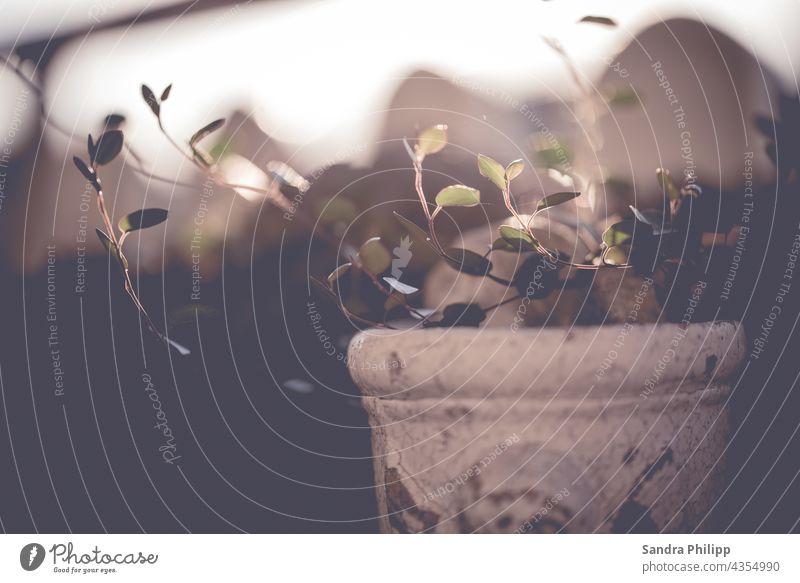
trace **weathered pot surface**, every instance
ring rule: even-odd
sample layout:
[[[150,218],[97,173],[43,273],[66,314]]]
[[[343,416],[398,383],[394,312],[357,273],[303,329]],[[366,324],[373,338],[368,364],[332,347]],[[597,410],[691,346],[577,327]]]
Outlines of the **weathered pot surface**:
[[[733,322],[709,322],[684,326],[673,324],[559,328],[462,328],[401,331],[372,330],[359,333],[350,344],[348,363],[352,377],[361,390],[372,428],[375,477],[381,527],[384,532],[607,532],[647,531],[684,532],[707,529],[709,514],[719,493],[728,429],[729,379],[738,369],[746,353],[744,334]]]

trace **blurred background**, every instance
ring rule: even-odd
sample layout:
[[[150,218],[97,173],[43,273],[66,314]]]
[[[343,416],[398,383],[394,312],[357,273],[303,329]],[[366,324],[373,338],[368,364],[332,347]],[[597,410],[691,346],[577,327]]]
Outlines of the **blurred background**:
[[[0,5],[0,53],[8,60],[0,72],[0,393],[1,526],[7,532],[375,532],[376,528],[368,421],[342,361],[353,328],[342,316],[310,299],[308,274],[323,277],[337,264],[338,242],[311,237],[323,227],[337,234],[344,249],[376,235],[395,245],[403,234],[391,211],[422,220],[413,189],[413,171],[402,141],[428,125],[446,123],[452,145],[425,166],[429,193],[455,181],[489,190],[474,164],[478,151],[503,161],[522,157],[531,169],[514,181],[521,206],[534,204],[544,193],[593,185],[570,214],[578,221],[602,226],[628,208],[660,200],[655,167],[696,174],[724,223],[737,221],[748,180],[756,194],[752,231],[728,313],[756,331],[768,311],[800,218],[795,181],[783,179],[766,149],[776,140],[785,172],[800,156],[796,66],[800,57],[800,5],[791,1],[520,2],[499,0],[481,6],[405,1],[141,1],[93,0],[17,2]],[[735,397],[730,483],[705,529],[751,532],[797,530],[798,429],[793,291],[767,351],[749,370]],[[140,296],[159,327],[193,352],[182,358],[148,334],[93,230],[101,225],[92,190],[73,166],[72,156],[86,157],[86,134],[98,135],[109,123],[124,130],[126,149],[101,174],[114,218],[147,206],[169,209],[168,222],[129,237],[127,252]],[[201,142],[229,183],[265,189],[275,176],[273,161],[284,162],[305,178],[283,184],[282,205],[250,188],[224,188],[208,178],[180,152],[194,132],[218,117],[227,123]],[[505,216],[497,197],[478,213],[454,211],[461,229]],[[162,129],[140,94],[144,83],[158,93],[173,84],[161,111]],[[420,250],[409,267],[409,280],[418,283],[433,260]],[[787,126],[771,136],[756,129],[756,114]],[[321,326],[335,349],[322,342],[309,302],[322,313]],[[587,15],[611,18],[614,24],[579,21]],[[454,224],[444,223],[445,239],[459,236]],[[174,461],[165,463],[165,428]]]

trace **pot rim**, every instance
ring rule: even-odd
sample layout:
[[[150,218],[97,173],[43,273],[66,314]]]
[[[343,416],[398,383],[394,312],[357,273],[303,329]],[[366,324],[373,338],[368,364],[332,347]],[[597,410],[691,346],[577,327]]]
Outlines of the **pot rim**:
[[[589,390],[596,397],[624,395],[649,397],[646,391],[660,385],[675,385],[675,392],[695,392],[699,382],[711,386],[732,376],[746,357],[746,341],[740,323],[733,321],[718,320],[687,325],[670,323],[531,328],[442,328],[399,330],[373,329],[360,332],[350,341],[347,362],[349,372],[364,396],[394,399],[415,399],[453,397],[473,398],[500,397],[547,397],[584,398]]]

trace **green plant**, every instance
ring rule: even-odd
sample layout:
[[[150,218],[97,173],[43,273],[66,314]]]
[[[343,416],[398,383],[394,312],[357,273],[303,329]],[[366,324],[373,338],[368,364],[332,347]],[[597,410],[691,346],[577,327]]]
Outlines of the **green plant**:
[[[401,282],[386,273],[390,266],[391,256],[379,237],[374,237],[363,244],[351,260],[341,264],[328,275],[326,283],[314,279],[315,286],[325,295],[335,301],[342,311],[356,322],[374,326],[385,326],[389,312],[401,307],[425,326],[477,326],[484,321],[489,311],[526,296],[530,299],[543,299],[559,287],[589,290],[592,278],[567,278],[566,270],[594,271],[600,269],[631,269],[641,276],[653,276],[661,288],[673,289],[679,279],[691,283],[702,257],[709,245],[730,245],[732,235],[703,231],[702,222],[689,220],[703,191],[690,179],[680,186],[675,183],[668,170],[658,168],[656,175],[664,197],[664,208],[640,210],[631,205],[629,217],[608,227],[596,252],[583,262],[575,262],[560,250],[548,248],[539,241],[532,227],[536,215],[581,196],[578,192],[559,192],[543,197],[529,216],[519,213],[511,188],[513,180],[525,170],[523,160],[514,160],[505,166],[482,153],[477,156],[478,171],[498,189],[504,206],[513,220],[513,225],[500,225],[498,235],[483,255],[461,248],[443,246],[436,230],[436,219],[448,207],[475,207],[483,203],[479,189],[461,184],[450,185],[438,192],[431,204],[423,188],[423,163],[426,158],[439,152],[447,145],[447,126],[438,125],[421,131],[413,146],[404,142],[413,165],[415,175],[414,186],[427,224],[424,229],[395,211],[394,216],[414,240],[427,246],[451,267],[466,275],[487,278],[517,290],[517,295],[500,303],[485,307],[474,304],[452,304],[444,308],[438,320],[434,314],[411,305],[419,289]],[[368,320],[351,312],[342,298],[342,280],[355,274],[364,274],[374,288],[387,297],[382,322]],[[497,252],[521,254],[519,266],[510,280],[494,275],[491,254]],[[660,298],[668,298],[670,293],[660,293]]]

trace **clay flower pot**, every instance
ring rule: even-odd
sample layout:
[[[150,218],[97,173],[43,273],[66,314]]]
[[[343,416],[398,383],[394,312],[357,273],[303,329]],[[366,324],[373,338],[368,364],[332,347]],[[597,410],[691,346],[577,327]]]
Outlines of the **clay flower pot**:
[[[544,328],[466,328],[361,332],[351,340],[348,359],[351,375],[360,388],[372,429],[375,479],[381,526],[383,532],[684,532],[702,529],[720,491],[728,426],[729,379],[741,365],[747,351],[743,332],[735,322],[708,322],[684,326],[673,324],[608,325],[600,327]]]

